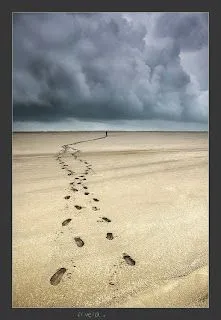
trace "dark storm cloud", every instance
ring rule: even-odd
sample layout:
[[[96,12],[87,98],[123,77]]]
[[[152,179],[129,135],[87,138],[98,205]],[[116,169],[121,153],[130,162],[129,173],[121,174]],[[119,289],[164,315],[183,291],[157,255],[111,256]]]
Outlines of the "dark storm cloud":
[[[184,50],[197,50],[203,47],[208,45],[208,13],[165,13],[157,20],[155,32],[156,36],[165,37],[171,37],[176,40],[176,43],[179,44],[180,48]]]
[[[14,14],[13,23],[13,95],[14,121],[56,121],[68,118],[90,119],[121,119],[125,120],[136,119],[160,119],[165,120],[206,122],[208,118],[208,88],[201,90],[198,80],[194,78],[183,68],[180,57],[182,52],[195,52],[207,46],[207,21],[204,14],[191,13],[155,14],[142,14],[142,20],[138,19],[140,14],[100,13],[85,14],[59,13],[43,14]]]

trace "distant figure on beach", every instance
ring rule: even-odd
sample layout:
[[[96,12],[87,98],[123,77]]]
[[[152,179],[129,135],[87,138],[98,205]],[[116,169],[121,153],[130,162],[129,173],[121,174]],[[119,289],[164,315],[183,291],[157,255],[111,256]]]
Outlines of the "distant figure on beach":
[[[107,136],[107,130],[106,132],[106,138]]]

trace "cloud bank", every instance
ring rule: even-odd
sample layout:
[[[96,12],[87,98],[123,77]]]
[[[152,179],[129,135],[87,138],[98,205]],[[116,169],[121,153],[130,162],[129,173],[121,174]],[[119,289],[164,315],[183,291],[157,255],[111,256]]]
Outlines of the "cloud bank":
[[[134,120],[169,121],[207,124],[208,120],[208,15],[204,13],[32,13],[16,13],[13,17],[13,113],[15,122],[62,123],[67,119],[77,119],[81,121],[125,121]]]

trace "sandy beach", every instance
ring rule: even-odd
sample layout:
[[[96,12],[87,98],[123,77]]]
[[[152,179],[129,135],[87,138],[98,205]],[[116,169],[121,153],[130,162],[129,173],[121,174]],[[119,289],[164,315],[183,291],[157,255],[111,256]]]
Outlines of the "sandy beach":
[[[14,133],[13,138],[12,243],[12,308],[66,308],[83,307],[108,308],[208,308],[208,214],[208,134],[203,132],[108,132],[106,139],[104,132],[51,132],[47,133]]]

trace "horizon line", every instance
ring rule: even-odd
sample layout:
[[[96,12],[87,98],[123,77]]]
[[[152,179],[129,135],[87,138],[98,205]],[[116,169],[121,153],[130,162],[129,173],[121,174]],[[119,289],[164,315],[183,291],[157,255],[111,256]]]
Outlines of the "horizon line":
[[[53,133],[72,132],[109,132],[209,132],[209,130],[58,130],[38,130],[28,131],[30,130],[24,131],[21,130],[17,131],[12,131],[12,133],[49,133]]]

